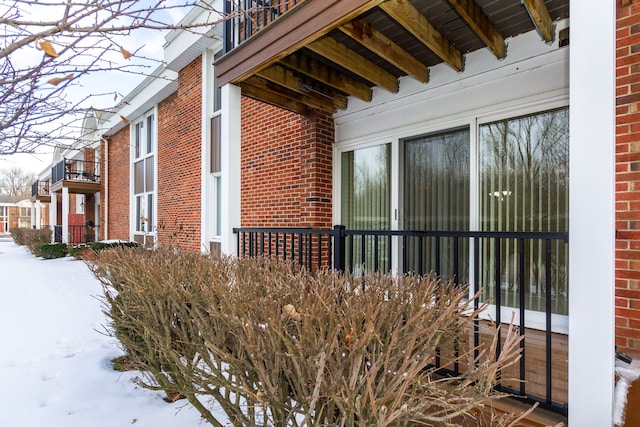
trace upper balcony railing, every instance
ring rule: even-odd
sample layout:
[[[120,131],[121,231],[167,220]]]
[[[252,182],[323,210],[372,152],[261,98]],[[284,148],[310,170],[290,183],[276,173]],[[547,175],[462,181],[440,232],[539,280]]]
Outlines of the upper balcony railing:
[[[305,0],[240,0],[238,1],[224,1],[225,15],[228,19],[224,21],[224,54],[232,50],[254,35],[258,33],[270,24],[296,6]]]
[[[31,193],[32,197],[43,196],[48,196],[49,194],[49,181],[35,181],[32,185],[32,189]]]
[[[96,183],[100,183],[100,176],[99,163],[91,161],[75,160],[64,159],[52,167],[52,185],[63,180],[80,181]]]

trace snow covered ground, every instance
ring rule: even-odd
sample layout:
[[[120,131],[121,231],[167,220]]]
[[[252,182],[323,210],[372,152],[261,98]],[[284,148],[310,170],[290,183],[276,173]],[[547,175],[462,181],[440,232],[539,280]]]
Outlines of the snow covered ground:
[[[0,413],[0,427],[78,426],[105,427],[128,426],[196,427],[209,424],[201,419],[199,413],[183,400],[170,404],[163,401],[164,394],[139,388],[131,380],[137,373],[119,373],[111,369],[110,360],[122,353],[115,340],[100,333],[106,320],[97,297],[102,289],[83,262],[69,258],[46,260],[36,258],[24,248],[0,238]]]

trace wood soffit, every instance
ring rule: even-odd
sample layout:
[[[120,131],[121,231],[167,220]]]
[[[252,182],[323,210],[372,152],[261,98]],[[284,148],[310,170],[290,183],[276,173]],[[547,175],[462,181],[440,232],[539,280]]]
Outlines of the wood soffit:
[[[505,39],[535,29],[540,33],[541,43],[552,43],[554,35],[553,21],[569,17],[569,0],[316,0],[306,0],[294,7],[217,61],[215,71],[218,85],[232,83],[240,86],[244,95],[302,114],[314,109],[331,113],[336,109],[346,109],[348,95],[370,102],[372,87],[378,86],[390,92],[397,92],[400,77],[409,76],[423,83],[428,83],[429,67],[442,63],[447,63],[453,73],[464,71],[464,54],[487,47],[498,60],[508,55]]]

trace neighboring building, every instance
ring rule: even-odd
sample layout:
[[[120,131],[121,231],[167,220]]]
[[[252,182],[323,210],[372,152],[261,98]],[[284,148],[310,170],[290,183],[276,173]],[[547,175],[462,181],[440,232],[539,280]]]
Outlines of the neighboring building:
[[[585,4],[570,0],[524,1],[368,1],[363,0],[289,1],[239,14],[203,35],[174,31],[166,37],[165,64],[126,97],[116,114],[85,125],[102,172],[92,188],[82,187],[96,213],[84,213],[99,225],[99,238],[134,240],[149,246],[170,245],[184,250],[259,254],[270,253],[325,266],[332,262],[348,268],[427,272],[432,270],[483,290],[492,318],[509,322],[513,311],[525,337],[524,358],[519,373],[526,382],[508,385],[514,391],[568,416],[571,425],[610,425],[615,343],[621,351],[640,357],[640,257],[638,165],[640,158],[640,2],[628,0]],[[63,201],[78,188],[62,184],[51,202],[53,212],[62,203],[62,228],[73,203]],[[203,19],[196,7],[184,21]]]
[[[99,113],[89,112],[83,122],[81,136],[71,147],[55,147],[52,166],[39,174],[37,181],[32,184],[32,195],[31,199],[32,209],[35,213],[31,221],[31,227],[38,228],[53,227],[52,241],[74,244],[91,242],[97,239],[100,225],[101,187],[100,159],[98,127],[100,123]],[[43,214],[47,219],[43,220]]]
[[[19,196],[0,196],[0,233],[7,233],[18,228],[31,228],[32,217],[35,213],[32,207],[30,200]],[[46,217],[46,211],[40,213],[43,221]]]
[[[23,198],[14,196],[0,196],[0,233],[7,233],[14,229],[19,228],[20,208],[18,204]]]

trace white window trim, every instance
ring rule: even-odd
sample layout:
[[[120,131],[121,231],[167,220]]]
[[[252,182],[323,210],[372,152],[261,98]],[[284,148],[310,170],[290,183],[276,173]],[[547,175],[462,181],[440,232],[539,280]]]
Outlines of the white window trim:
[[[216,52],[220,51],[220,45],[217,49],[208,49],[203,53],[202,68],[203,83],[202,112],[202,138],[201,145],[202,149],[201,180],[201,225],[201,247],[204,252],[208,252],[212,243],[222,244],[222,234],[216,234],[217,212],[222,210],[217,208],[216,177],[222,179],[222,171],[215,173],[211,173],[211,142],[213,130],[211,126],[212,119],[222,115],[222,105],[215,111],[215,93],[214,60]]]

